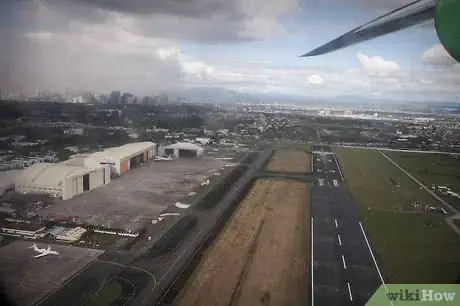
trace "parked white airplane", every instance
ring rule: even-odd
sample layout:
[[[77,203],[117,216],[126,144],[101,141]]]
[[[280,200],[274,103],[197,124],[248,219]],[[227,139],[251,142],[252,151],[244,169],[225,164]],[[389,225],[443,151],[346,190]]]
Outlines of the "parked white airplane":
[[[47,249],[43,248],[38,248],[36,244],[33,245],[28,248],[33,248],[34,250],[35,251],[40,253],[42,253],[33,257],[36,258],[37,258],[45,256],[51,254],[55,255],[60,254],[56,251],[52,251],[49,245]]]

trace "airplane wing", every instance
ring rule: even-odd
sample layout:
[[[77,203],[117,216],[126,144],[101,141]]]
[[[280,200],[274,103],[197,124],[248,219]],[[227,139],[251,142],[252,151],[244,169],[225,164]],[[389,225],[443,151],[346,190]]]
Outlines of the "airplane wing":
[[[417,0],[390,12],[352,30],[325,44],[315,49],[304,54],[300,57],[307,57],[325,54],[331,52],[368,40],[394,32],[419,24],[435,17],[436,11],[436,0]]]
[[[48,253],[42,253],[33,257],[36,258],[42,257],[48,255]]]

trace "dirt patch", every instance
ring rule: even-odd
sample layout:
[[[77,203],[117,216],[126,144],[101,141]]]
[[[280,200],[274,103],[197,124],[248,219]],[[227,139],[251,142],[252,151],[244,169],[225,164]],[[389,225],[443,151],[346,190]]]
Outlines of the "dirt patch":
[[[309,263],[309,217],[309,189],[307,184],[293,181],[258,180],[241,204],[236,213],[220,236],[206,254],[194,276],[189,282],[175,304],[181,305],[305,305],[307,301],[307,278]]]
[[[305,152],[297,150],[277,150],[266,167],[266,171],[275,172],[301,173],[306,173],[310,171],[310,156]]]

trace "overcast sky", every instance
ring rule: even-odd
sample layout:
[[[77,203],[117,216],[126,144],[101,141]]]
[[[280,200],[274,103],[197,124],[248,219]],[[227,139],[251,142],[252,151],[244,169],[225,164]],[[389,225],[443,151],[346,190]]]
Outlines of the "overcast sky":
[[[299,58],[298,56],[379,15],[411,1],[405,0],[0,0],[0,89],[30,91],[36,88],[54,90],[84,90],[107,92],[116,89],[142,95],[164,90],[214,86],[242,91],[293,94],[319,97],[345,95],[413,100],[443,100],[458,101],[460,78],[460,69],[440,46],[432,23],[408,29],[322,56],[310,58]]]

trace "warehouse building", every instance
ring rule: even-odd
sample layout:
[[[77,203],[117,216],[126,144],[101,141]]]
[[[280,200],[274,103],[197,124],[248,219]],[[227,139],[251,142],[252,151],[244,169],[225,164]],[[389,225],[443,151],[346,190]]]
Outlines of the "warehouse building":
[[[201,147],[197,145],[190,143],[180,142],[178,143],[177,143],[160,147],[159,152],[160,156],[169,156],[173,155],[176,157],[195,157],[200,156],[204,153],[204,149]]]
[[[107,165],[96,165],[86,166],[84,158],[76,158],[60,163],[41,163],[33,165],[25,169],[16,177],[15,184],[15,191],[23,193],[28,193],[45,194],[65,200],[76,196],[84,192],[97,188],[106,184],[110,183],[110,167]]]
[[[152,142],[139,142],[137,143],[131,143],[118,147],[108,148],[103,151],[90,154],[85,158],[85,165],[89,166],[104,165],[109,165],[111,169],[112,173],[119,175],[144,163],[145,162],[154,158],[156,145]]]
[[[14,236],[27,238],[31,239],[35,239],[41,236],[45,229],[45,227],[41,225],[37,224],[14,223],[10,223],[10,224],[1,226],[1,230],[2,234]]]

